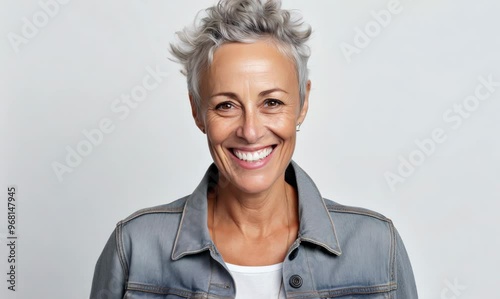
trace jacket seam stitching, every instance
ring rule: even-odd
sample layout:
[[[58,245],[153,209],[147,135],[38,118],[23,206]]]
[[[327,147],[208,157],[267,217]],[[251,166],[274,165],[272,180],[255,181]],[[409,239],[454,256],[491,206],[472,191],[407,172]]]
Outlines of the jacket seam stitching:
[[[347,213],[354,214],[363,215],[378,219],[385,222],[390,222],[390,219],[382,215],[378,215],[375,213],[367,212],[369,211],[360,210],[352,208],[342,208],[332,207],[328,207],[329,212]]]
[[[397,244],[396,243],[396,235],[393,223],[391,221],[389,224],[391,236],[391,253],[390,268],[391,282],[393,282],[397,284],[396,277],[397,273],[396,272],[396,253],[397,255],[396,248]]]
[[[165,210],[164,208],[160,209],[155,209],[139,211],[135,213],[121,221],[124,224],[132,220],[144,215],[151,214],[171,214],[182,213],[183,209],[184,208],[178,208],[169,210]]]
[[[122,266],[122,270],[124,271],[124,276],[126,283],[128,280],[129,276],[129,272],[128,263],[125,256],[123,240],[122,233],[122,224],[120,221],[117,225],[116,230],[116,236],[115,234],[117,250],[121,266]]]
[[[308,250],[302,250],[305,252],[307,265],[308,267],[310,276],[312,281],[312,285],[316,288],[316,284],[314,278],[313,272],[310,265],[309,259],[309,255],[307,251]]]
[[[212,282],[213,276],[214,266],[212,258],[209,259],[210,265],[210,274],[208,282],[208,286],[207,291],[208,289],[208,294],[212,293],[211,292]]]

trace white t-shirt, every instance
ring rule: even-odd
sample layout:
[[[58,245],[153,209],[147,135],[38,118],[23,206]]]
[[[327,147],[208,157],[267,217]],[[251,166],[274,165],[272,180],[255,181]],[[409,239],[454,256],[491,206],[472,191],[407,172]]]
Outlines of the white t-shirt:
[[[236,299],[253,299],[257,298],[262,299],[277,299],[279,293],[279,298],[286,298],[281,284],[282,278],[282,269],[283,263],[264,266],[243,266],[226,263],[229,270],[235,281],[236,287]]]

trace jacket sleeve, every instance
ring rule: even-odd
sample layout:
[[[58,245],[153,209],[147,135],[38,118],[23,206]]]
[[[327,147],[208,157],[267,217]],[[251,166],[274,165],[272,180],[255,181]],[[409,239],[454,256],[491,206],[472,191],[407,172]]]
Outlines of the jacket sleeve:
[[[396,294],[395,299],[418,299],[418,297],[415,280],[411,264],[402,240],[397,230],[395,228],[395,256],[397,284]]]
[[[126,281],[125,261],[120,253],[119,243],[120,232],[118,225],[109,238],[96,264],[91,288],[90,299],[123,299]]]

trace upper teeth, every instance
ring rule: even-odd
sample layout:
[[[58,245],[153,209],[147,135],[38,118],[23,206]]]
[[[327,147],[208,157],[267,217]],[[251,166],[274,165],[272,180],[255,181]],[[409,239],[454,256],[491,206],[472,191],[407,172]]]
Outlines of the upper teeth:
[[[268,156],[272,151],[272,147],[267,148],[252,152],[245,152],[234,149],[234,153],[239,159],[251,162],[257,161],[262,159]]]

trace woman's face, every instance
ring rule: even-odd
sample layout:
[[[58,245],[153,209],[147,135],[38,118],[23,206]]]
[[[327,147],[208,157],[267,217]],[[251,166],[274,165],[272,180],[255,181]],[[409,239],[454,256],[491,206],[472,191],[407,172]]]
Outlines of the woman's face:
[[[202,102],[199,112],[193,106],[193,115],[199,128],[206,133],[211,154],[221,176],[242,192],[254,194],[267,191],[282,178],[285,170],[292,157],[296,140],[296,125],[303,120],[307,112],[310,83],[308,82],[304,106],[300,108],[299,89],[296,71],[292,60],[282,54],[269,41],[259,41],[251,44],[235,43],[225,44],[215,51],[212,65],[201,77],[200,91]]]

